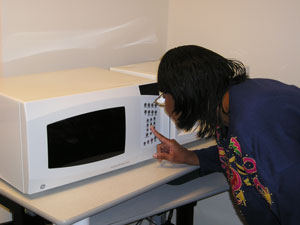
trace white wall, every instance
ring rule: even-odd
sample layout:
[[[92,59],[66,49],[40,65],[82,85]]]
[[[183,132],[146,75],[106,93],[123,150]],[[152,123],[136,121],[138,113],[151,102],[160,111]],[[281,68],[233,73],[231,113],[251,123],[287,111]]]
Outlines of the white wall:
[[[228,0],[224,1],[220,0],[170,0],[169,17],[168,48],[186,44],[193,44],[200,45],[215,51],[226,57],[238,59],[250,67],[250,75],[253,77],[267,77],[277,79],[289,83],[300,85],[300,65],[299,61],[300,49],[300,28],[299,24],[300,18],[300,0]]]
[[[236,211],[231,201],[229,192],[225,192],[202,200],[198,202],[194,209],[194,225],[246,225],[246,223],[243,223],[239,216],[237,216]]]
[[[53,0],[49,1],[33,0],[20,1],[16,0],[1,0],[0,4],[2,25],[1,30],[2,42],[0,46],[2,54],[2,68],[4,76],[43,72],[91,66],[99,66],[105,68],[112,66],[139,62],[149,60],[158,59],[166,49],[168,0]]]
[[[3,72],[2,65],[3,64],[2,61],[3,61],[2,58],[2,5],[0,0],[0,76],[1,76]]]

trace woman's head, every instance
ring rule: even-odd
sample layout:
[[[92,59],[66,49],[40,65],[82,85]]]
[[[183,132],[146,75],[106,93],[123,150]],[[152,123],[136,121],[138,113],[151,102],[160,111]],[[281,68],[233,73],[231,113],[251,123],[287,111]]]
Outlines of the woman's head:
[[[199,133],[200,138],[206,135],[210,136],[215,134],[215,130],[217,126],[221,125],[221,119],[218,112],[222,103],[222,97],[228,89],[230,85],[241,82],[247,78],[243,64],[237,61],[227,59],[214,52],[199,46],[189,45],[187,46],[182,46],[169,50],[162,58],[158,70],[158,84],[160,91],[171,96],[173,101],[173,112],[177,117],[176,122],[179,128],[190,130],[198,120],[200,127]]]

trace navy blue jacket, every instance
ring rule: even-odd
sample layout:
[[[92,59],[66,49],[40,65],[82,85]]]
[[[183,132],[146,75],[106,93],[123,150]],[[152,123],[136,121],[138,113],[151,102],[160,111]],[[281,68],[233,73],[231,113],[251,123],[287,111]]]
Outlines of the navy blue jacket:
[[[249,225],[296,225],[300,224],[300,89],[294,86],[284,84],[275,80],[263,79],[249,79],[244,82],[229,88],[230,124],[226,133],[222,136],[219,128],[216,137],[217,145],[206,149],[196,151],[200,164],[200,169],[202,173],[217,171],[224,172],[230,185],[236,203]]]

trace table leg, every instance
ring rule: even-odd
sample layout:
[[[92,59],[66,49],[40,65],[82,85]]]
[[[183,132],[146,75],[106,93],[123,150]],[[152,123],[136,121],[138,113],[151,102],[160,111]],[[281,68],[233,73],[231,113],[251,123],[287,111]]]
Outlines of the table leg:
[[[37,215],[32,216],[25,213],[26,209],[17,203],[0,194],[0,204],[4,206],[10,210],[12,214],[12,220],[11,222],[3,223],[6,225],[28,225],[26,224],[35,225],[44,225],[49,224],[49,221],[48,221],[41,217]]]
[[[7,224],[19,225],[21,225],[25,224],[24,212],[24,208],[16,203],[14,202],[2,195],[0,195],[0,203],[7,208],[10,209],[11,213],[12,213],[12,217],[13,221]]]
[[[192,203],[185,205],[182,206],[176,209],[176,224],[179,225],[193,225],[194,210],[194,206],[196,206],[197,202],[192,202]]]

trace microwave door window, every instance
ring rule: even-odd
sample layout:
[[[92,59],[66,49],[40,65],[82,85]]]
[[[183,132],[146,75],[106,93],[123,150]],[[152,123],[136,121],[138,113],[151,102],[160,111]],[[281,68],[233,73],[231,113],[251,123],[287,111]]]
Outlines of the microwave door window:
[[[47,125],[48,149],[48,168],[56,168],[67,167],[86,164],[110,158],[124,153],[125,149],[126,120],[125,116],[125,107],[117,107],[91,112],[66,119]]]

